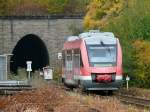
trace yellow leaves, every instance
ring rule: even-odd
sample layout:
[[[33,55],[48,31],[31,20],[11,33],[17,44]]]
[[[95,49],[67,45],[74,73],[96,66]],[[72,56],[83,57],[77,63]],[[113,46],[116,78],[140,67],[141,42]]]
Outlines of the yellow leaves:
[[[120,15],[119,14],[123,8],[124,4],[124,0],[92,0],[87,9],[87,13],[84,19],[84,25],[85,29],[97,28],[97,29],[104,26],[106,23],[107,25],[109,18],[110,20],[113,15],[114,17],[114,13],[116,17],[116,15]]]
[[[148,41],[140,40],[136,40],[133,44],[134,50],[135,52],[133,54],[133,58],[134,58],[133,62],[135,67],[134,66],[133,74],[135,78],[136,76],[136,80],[137,80],[142,83],[138,84],[142,86],[149,87],[150,85],[150,80],[149,82],[150,74],[150,42]]]
[[[93,20],[88,16],[87,15],[84,19],[84,26],[86,30],[91,29],[99,29],[101,24],[100,21],[97,21]]]
[[[133,44],[134,47],[137,54],[136,55],[139,61],[139,64],[150,64],[150,42],[148,41],[136,40]]]
[[[111,14],[115,12],[115,13],[119,13],[123,8],[123,4],[124,4],[123,0],[121,1],[116,2],[118,3],[113,3],[111,7],[107,10],[107,13]]]

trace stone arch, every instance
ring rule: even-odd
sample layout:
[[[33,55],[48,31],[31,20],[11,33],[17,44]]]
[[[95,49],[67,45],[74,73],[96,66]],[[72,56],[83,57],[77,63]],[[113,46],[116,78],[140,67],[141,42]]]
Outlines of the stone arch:
[[[29,35],[26,35],[19,40],[14,48],[12,52],[13,55],[10,60],[10,69],[11,71],[16,73],[18,68],[20,67],[21,68],[26,68],[26,61],[32,61],[32,67],[33,71],[40,69],[41,69],[46,66],[49,65],[49,56],[47,48],[43,41],[36,35],[32,34],[27,34]]]

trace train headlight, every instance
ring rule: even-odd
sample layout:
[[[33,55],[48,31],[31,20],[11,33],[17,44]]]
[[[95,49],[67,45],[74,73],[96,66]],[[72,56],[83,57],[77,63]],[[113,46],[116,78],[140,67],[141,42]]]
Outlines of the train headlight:
[[[116,75],[116,78],[114,79],[118,80],[122,80],[123,79],[122,75]]]

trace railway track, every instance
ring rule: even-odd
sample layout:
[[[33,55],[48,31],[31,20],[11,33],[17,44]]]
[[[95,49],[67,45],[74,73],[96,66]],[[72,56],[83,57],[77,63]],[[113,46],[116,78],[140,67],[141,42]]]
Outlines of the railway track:
[[[137,107],[150,109],[150,100],[139,97],[135,97],[131,95],[126,95],[119,93],[118,95],[118,92],[110,93],[106,91],[101,92],[101,93],[93,91],[94,92],[83,91],[76,89],[71,89],[67,87],[66,87],[62,84],[58,85],[60,86],[64,89],[69,92],[78,93],[78,94],[87,95],[94,96],[96,98],[100,98],[98,97],[104,98],[115,97],[119,98],[120,101],[128,105],[131,105],[129,104],[133,105],[137,106]]]
[[[124,103],[134,105],[139,107],[148,108],[150,109],[150,100],[138,97],[136,97],[129,95],[125,95],[119,94],[118,97],[119,95],[119,100]]]
[[[18,92],[24,91],[27,90],[31,90],[36,89],[31,86],[31,85],[24,81],[0,81],[0,95],[12,95]]]
[[[8,86],[6,87],[0,87],[0,95],[11,95],[24,91],[34,90],[36,88],[34,88],[30,86],[9,86],[11,87]]]

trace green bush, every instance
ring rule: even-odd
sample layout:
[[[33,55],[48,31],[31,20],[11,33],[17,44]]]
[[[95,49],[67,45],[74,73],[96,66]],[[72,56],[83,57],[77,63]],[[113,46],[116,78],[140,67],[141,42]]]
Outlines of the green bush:
[[[96,17],[95,18],[96,20],[101,19],[106,15],[107,15],[106,12],[100,10],[96,12]]]
[[[71,23],[68,27],[68,28],[72,33],[72,35],[78,35],[83,32],[83,28],[76,25],[76,23]]]
[[[134,70],[133,68],[132,73],[134,75],[131,75],[132,79],[134,79],[133,82],[133,84],[137,86],[142,87],[150,88],[150,79],[149,81],[150,77],[150,43],[149,41],[137,40],[133,43],[134,51],[132,56],[133,62],[133,66]]]

